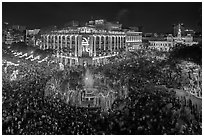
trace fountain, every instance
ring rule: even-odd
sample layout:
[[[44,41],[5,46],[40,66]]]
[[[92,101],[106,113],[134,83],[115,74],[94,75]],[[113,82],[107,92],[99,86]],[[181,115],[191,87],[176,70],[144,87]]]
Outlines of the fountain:
[[[80,107],[93,107],[91,108],[99,107],[104,110],[110,109],[112,104],[114,101],[116,97],[116,92],[107,85],[104,81],[102,76],[96,76],[99,74],[92,74],[90,70],[87,67],[83,78],[81,82],[83,82],[83,88],[74,90],[69,88],[69,80],[63,79],[62,76],[57,77],[53,77],[52,79],[48,81],[46,87],[45,96],[52,96],[55,98],[56,95],[60,95],[60,98],[66,102],[68,104]]]
[[[86,88],[93,88],[94,82],[93,76],[92,75],[88,69],[87,68],[84,79],[84,83]]]

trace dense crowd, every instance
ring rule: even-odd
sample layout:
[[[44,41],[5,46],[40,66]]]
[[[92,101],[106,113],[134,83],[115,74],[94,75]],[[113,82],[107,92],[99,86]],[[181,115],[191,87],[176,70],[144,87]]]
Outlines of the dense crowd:
[[[197,104],[192,103],[193,101],[184,97],[177,97],[174,90],[170,90],[165,87],[172,87],[176,88],[180,86],[177,80],[175,80],[177,77],[167,75],[161,71],[165,63],[152,58],[146,57],[144,51],[140,53],[130,53],[130,55],[121,55],[121,57],[116,57],[111,60],[109,64],[103,66],[89,68],[94,73],[100,73],[109,79],[113,89],[120,91],[122,86],[126,86],[129,91],[129,95],[124,99],[117,98],[112,107],[108,112],[104,112],[99,108],[81,108],[65,104],[62,100],[50,98],[44,96],[45,88],[47,82],[59,69],[56,63],[28,64],[24,64],[16,67],[11,65],[6,74],[3,70],[2,103],[2,133],[6,134],[81,134],[149,134],[202,134],[202,127],[201,122],[202,117]],[[77,80],[76,74],[80,74],[84,68],[79,67],[67,68],[65,66],[65,71],[69,70],[70,73],[66,76],[74,77],[72,81]],[[10,81],[9,76],[14,69],[18,69],[21,77],[14,81]]]

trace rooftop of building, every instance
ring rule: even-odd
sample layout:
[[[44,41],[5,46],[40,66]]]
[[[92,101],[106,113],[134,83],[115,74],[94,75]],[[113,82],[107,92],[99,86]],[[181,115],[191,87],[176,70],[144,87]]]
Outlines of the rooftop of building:
[[[99,19],[97,20],[91,20],[85,23],[84,22],[74,21],[74,20],[67,23],[63,26],[64,27],[59,28],[55,26],[48,27],[43,30],[45,30],[43,34],[52,33],[56,32],[59,33],[63,32],[61,33],[75,32],[77,33],[78,31],[83,32],[84,30],[87,31],[91,31],[96,32],[96,31],[100,33],[101,32],[111,32],[109,31],[116,32],[128,32],[126,31],[135,32],[139,32],[139,27],[135,27],[123,28],[121,24],[117,21],[109,22],[103,19]]]

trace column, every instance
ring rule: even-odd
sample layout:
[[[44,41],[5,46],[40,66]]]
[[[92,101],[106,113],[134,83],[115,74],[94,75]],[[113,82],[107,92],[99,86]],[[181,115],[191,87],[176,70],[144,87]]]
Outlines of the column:
[[[122,37],[120,35],[119,39],[120,37],[120,49],[122,46]]]
[[[48,36],[46,34],[45,38],[46,42],[45,40],[45,49],[47,49],[48,41]]]
[[[114,36],[114,53],[116,49],[116,36]]]
[[[63,35],[59,36],[61,37],[61,53],[63,51],[62,48],[63,48],[62,43],[63,45]]]
[[[82,39],[82,35],[79,35],[78,38],[78,56],[82,56],[82,45],[81,47]]]
[[[47,35],[46,38],[47,39],[46,42],[46,48],[44,49],[48,49],[49,39],[49,35]]]
[[[105,49],[106,51],[106,36],[104,36],[104,50],[106,53]]]
[[[53,36],[49,35],[49,39],[48,44],[49,44],[48,49],[52,49],[52,41],[51,43],[52,39],[52,37]]]
[[[42,40],[40,44],[40,47],[39,47],[41,50],[43,43],[43,38],[41,34],[41,40]]]
[[[96,57],[96,36],[94,36],[94,46],[93,44],[94,48],[94,57]]]
[[[126,45],[126,39],[124,35],[123,38],[122,43],[123,41],[122,45],[124,49]]]
[[[115,36],[116,44],[116,48],[115,48],[117,51],[118,47],[118,36]]]
[[[72,35],[68,36],[70,37],[70,51],[72,51],[71,48],[72,50]],[[72,52],[68,52],[70,53]]]
[[[47,36],[45,34],[45,38],[44,47],[44,51],[47,47]]]
[[[45,37],[46,36],[42,35],[43,43],[42,41],[41,46],[42,44],[41,49],[44,49],[45,45]]]
[[[43,44],[43,38],[41,34],[41,38],[40,36],[41,40],[41,42],[39,47],[41,50],[41,48]]]
[[[50,35],[49,38],[50,39],[49,42],[50,40],[49,45],[49,49],[52,49],[52,35]]]
[[[115,43],[114,41],[115,45],[114,43],[115,48],[115,52],[117,48],[117,37],[116,35],[114,39]]]
[[[89,44],[90,46],[89,56],[92,56],[93,52],[93,36],[89,36],[90,38]]]
[[[43,45],[39,48],[42,49],[44,50],[45,46],[45,37],[46,36],[42,35],[43,42],[40,44]]]
[[[121,36],[121,48],[123,48],[123,36]]]
[[[46,49],[48,49],[48,46],[49,42],[48,44],[49,39],[49,35],[47,35],[47,42]]]
[[[117,51],[119,48],[119,36],[117,36]]]
[[[53,49],[52,36],[51,34],[50,37],[50,49]]]
[[[99,36],[99,48],[101,52],[101,36]]]
[[[79,36],[75,35],[75,57],[77,57],[77,37]]]
[[[109,36],[109,40],[110,44],[109,42],[110,46],[111,53],[112,55],[112,36]]]
[[[65,46],[67,49],[67,39],[68,35],[65,35]]]
[[[55,35],[53,35],[53,49],[55,49]]]
[[[56,45],[55,38],[55,34],[54,36],[54,40],[53,38],[54,43],[54,47],[53,47],[55,50],[55,43]]]
[[[126,51],[128,51],[127,41],[125,44]],[[130,43],[130,36],[128,36],[129,41]]]
[[[57,35],[57,52],[59,52],[59,35]]]

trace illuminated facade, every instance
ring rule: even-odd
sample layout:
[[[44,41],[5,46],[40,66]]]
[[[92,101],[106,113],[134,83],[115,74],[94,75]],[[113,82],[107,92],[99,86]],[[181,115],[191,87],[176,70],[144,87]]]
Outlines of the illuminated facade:
[[[164,51],[168,52],[173,46],[173,42],[165,41],[149,41],[150,45],[149,48],[152,49],[159,50],[160,51]]]
[[[132,50],[139,49],[141,48],[142,38],[142,32],[128,31],[126,33],[126,45],[128,50]]]
[[[78,65],[84,65],[82,66],[91,65],[101,65],[107,63],[109,57],[115,56],[121,52],[129,49],[134,46],[142,43],[142,36],[141,32],[126,32],[121,30],[119,25],[117,23],[116,27],[111,27],[115,29],[115,30],[99,28],[101,29],[91,26],[79,27],[73,26],[75,27],[69,27],[65,29],[52,31],[48,34],[41,35],[42,40],[40,45],[40,49],[52,49],[56,51],[56,56],[59,62],[65,65],[71,65],[69,66]]]
[[[177,32],[177,36],[175,37],[172,36],[172,34],[169,34],[166,39],[166,41],[149,41],[150,45],[149,48],[152,49],[156,49],[160,51],[167,51],[167,52],[172,49],[173,46],[177,44],[183,44],[188,46],[192,46],[194,44],[198,44],[198,42],[194,42],[193,39],[193,37],[189,34],[186,35],[188,36],[182,36],[183,32],[182,34],[182,29],[183,29],[180,23],[177,27],[178,31],[175,32]]]

